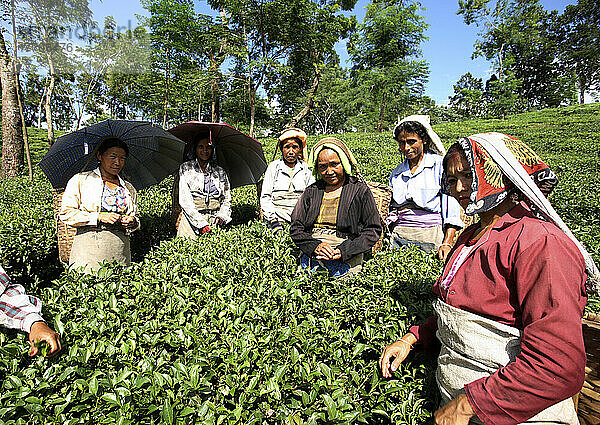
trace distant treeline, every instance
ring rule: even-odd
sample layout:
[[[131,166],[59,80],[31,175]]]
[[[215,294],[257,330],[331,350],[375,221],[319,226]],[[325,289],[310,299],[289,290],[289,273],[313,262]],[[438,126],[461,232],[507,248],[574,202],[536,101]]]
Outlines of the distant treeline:
[[[264,134],[291,125],[300,125],[310,133],[387,130],[402,116],[416,112],[430,114],[435,122],[460,120],[471,117],[500,117],[528,110],[582,102],[585,95],[600,86],[600,6],[595,0],[579,0],[561,13],[545,10],[538,0],[458,0],[457,11],[468,25],[475,25],[481,30],[473,54],[491,60],[495,73],[485,82],[466,72],[455,85],[448,107],[439,106],[423,92],[429,77],[429,67],[420,50],[427,26],[423,10],[417,2],[400,0],[372,0],[361,23],[350,12],[357,0],[207,0],[214,13],[207,15],[198,13],[192,0],[141,0],[147,12],[137,28],[109,17],[102,23],[95,22],[87,0],[17,0],[1,3],[4,31],[0,33],[0,59],[3,92],[2,115],[3,126],[2,177],[14,175],[24,162],[21,110],[26,126],[47,127],[49,144],[54,143],[54,130],[69,130],[107,118],[145,119],[167,127],[186,120],[225,121],[252,134]],[[344,39],[352,62],[349,68],[341,67],[335,46]]]

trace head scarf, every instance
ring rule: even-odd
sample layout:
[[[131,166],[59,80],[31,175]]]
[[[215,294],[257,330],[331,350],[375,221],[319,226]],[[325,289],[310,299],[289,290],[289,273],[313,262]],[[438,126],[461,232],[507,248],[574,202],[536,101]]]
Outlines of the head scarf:
[[[467,158],[473,174],[473,178],[471,200],[465,211],[469,215],[491,210],[505,199],[509,194],[504,182],[503,177],[507,178],[526,198],[534,211],[540,212],[544,218],[553,222],[573,241],[580,251],[585,261],[588,278],[586,284],[588,291],[598,293],[600,288],[600,273],[592,258],[583,245],[576,238],[549,202],[546,197],[558,183],[558,178],[533,150],[519,140],[501,133],[492,132],[478,134],[463,138],[458,141]],[[442,177],[442,192],[449,194],[449,189],[445,167]],[[443,160],[446,164],[447,157]]]
[[[505,146],[544,194],[548,196],[558,182],[558,178],[533,150],[520,140],[501,133],[485,133],[459,139],[458,143],[464,153],[471,168],[473,178],[471,200],[465,211],[468,216],[491,210],[501,203],[510,193],[513,188],[507,188],[503,179],[503,173],[497,164],[479,142],[486,140]],[[442,193],[450,194],[445,170],[442,177]]]
[[[397,139],[401,124],[405,122],[411,121],[420,123],[424,127],[432,142],[431,147],[432,151],[440,155],[444,155],[446,151],[443,145],[439,136],[435,133],[430,124],[430,115],[410,115],[401,120],[395,127],[393,133],[393,138]]]
[[[346,174],[352,176],[356,175],[358,171],[357,163],[352,153],[341,140],[332,137],[328,137],[317,142],[313,148],[309,159],[309,163],[312,167],[315,179],[322,179],[318,171],[317,162],[319,153],[324,149],[328,148],[334,150],[338,155]]]
[[[284,130],[281,134],[278,139],[278,147],[280,148],[285,140],[293,138],[299,139],[301,143],[302,157],[303,161],[308,159],[307,146],[307,137],[306,133],[302,130],[297,128],[289,128]]]

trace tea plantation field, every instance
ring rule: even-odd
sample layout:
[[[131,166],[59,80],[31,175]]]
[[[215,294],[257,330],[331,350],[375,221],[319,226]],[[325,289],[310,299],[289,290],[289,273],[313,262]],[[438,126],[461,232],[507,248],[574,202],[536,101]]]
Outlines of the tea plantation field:
[[[0,330],[0,424],[127,424],[323,423],[427,424],[438,403],[433,373],[435,364],[424,352],[413,355],[392,380],[381,380],[376,367],[381,348],[430,313],[430,288],[440,271],[441,263],[415,249],[380,252],[367,262],[361,274],[346,281],[312,280],[296,274],[293,244],[286,235],[274,235],[256,220],[256,192],[250,187],[234,190],[234,222],[228,229],[215,231],[196,242],[175,239],[170,223],[172,178],[139,194],[142,228],[132,239],[134,263],[130,269],[108,264],[94,277],[65,272],[58,261],[50,186],[38,170],[33,183],[24,178],[0,182],[0,260],[13,279],[44,300],[44,315],[62,335],[63,353],[52,359],[28,358],[26,336],[6,329]],[[517,136],[532,146],[557,173],[561,181],[550,201],[599,262],[600,258],[600,104],[518,115],[505,120],[482,120],[433,126],[447,145],[462,135],[494,130]],[[384,182],[399,161],[396,144],[388,134],[353,134],[338,135],[352,148],[367,179]],[[32,129],[35,160],[44,154],[41,134]],[[270,160],[275,140],[264,139],[266,155]],[[596,297],[587,306],[600,311]]]

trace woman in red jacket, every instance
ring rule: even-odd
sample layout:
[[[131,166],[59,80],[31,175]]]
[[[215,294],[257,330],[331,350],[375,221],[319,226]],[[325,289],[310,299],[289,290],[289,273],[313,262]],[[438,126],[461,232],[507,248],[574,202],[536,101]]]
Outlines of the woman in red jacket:
[[[416,343],[427,347],[437,335],[441,343],[436,379],[442,396],[442,406],[434,415],[436,424],[468,424],[511,425],[525,422],[579,424],[571,397],[580,390],[584,379],[585,355],[581,323],[582,313],[587,299],[585,283],[597,282],[598,272],[586,251],[572,235],[544,197],[557,183],[556,177],[534,152],[520,141],[499,133],[484,133],[464,138],[450,148],[444,160],[443,190],[455,197],[468,215],[478,214],[481,220],[464,230],[450,253],[442,275],[433,287],[435,314],[420,325],[411,327],[408,333],[385,349],[379,362],[383,375],[389,378]]]

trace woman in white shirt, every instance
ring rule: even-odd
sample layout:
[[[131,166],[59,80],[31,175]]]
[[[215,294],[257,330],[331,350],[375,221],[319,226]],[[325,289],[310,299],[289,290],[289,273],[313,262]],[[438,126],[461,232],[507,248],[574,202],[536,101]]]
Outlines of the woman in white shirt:
[[[59,218],[66,224],[77,228],[70,254],[69,263],[70,268],[79,268],[88,273],[99,268],[102,261],[115,261],[127,265],[131,262],[130,242],[129,238],[132,231],[137,230],[140,225],[137,215],[136,191],[130,183],[122,179],[119,175],[125,164],[130,148],[118,138],[111,138],[103,141],[98,148],[96,155],[100,165],[93,171],[78,173],[70,179],[63,195]]]
[[[225,225],[231,221],[231,196],[229,178],[223,169],[216,164],[215,146],[212,141],[210,131],[207,130],[196,135],[194,142],[188,148],[187,156],[188,160],[181,165],[179,171],[179,201],[183,214],[178,229],[177,236],[195,239],[210,231],[212,227]]]
[[[306,187],[315,181],[308,164],[304,161],[305,157],[307,136],[305,132],[296,128],[290,128],[283,131],[278,142],[278,148],[281,152],[282,157],[270,163],[266,170],[263,182],[260,201],[263,218],[272,229],[281,231],[283,223],[291,223],[291,214],[300,196],[304,191]]]
[[[456,200],[449,196],[441,193],[442,161],[445,150],[438,135],[434,132],[429,123],[429,116],[421,115],[412,115],[402,120],[394,129],[393,136],[398,143],[399,152],[405,159],[391,174],[389,183],[393,191],[387,222],[392,232],[391,242],[394,247],[414,245],[428,252],[434,252],[444,261],[452,246],[456,230],[464,227],[460,217],[460,207]]]

